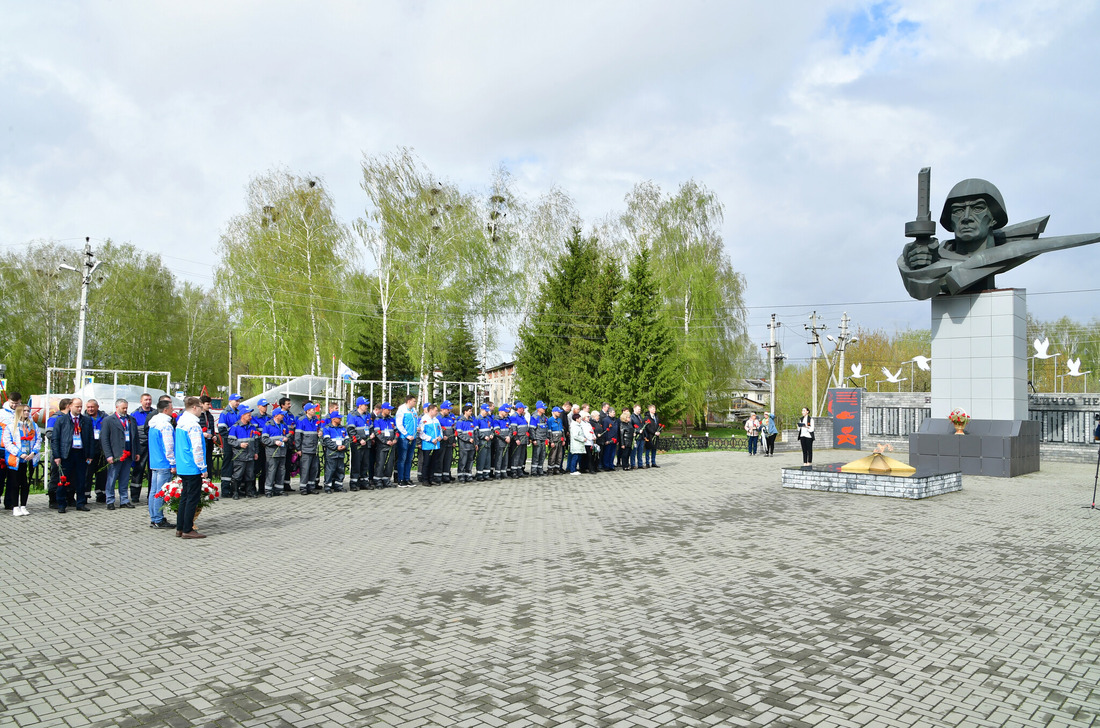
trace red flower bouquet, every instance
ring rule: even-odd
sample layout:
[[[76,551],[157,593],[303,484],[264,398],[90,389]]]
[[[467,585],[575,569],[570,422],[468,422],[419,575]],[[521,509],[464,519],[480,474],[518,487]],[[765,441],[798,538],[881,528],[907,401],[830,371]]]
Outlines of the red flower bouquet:
[[[152,497],[164,499],[164,507],[178,513],[182,491],[182,479],[178,477],[165,485]],[[200,492],[199,510],[211,506],[216,498],[220,498],[220,489],[209,480],[203,481]]]

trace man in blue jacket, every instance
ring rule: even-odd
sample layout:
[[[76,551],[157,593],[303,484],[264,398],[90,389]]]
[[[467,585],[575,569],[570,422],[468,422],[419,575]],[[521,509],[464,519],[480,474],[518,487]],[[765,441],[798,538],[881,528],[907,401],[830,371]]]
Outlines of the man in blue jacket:
[[[531,475],[538,477],[548,473],[545,466],[547,451],[549,443],[549,425],[546,413],[546,404],[540,400],[535,403],[535,412],[529,421],[532,454],[531,459]]]
[[[168,400],[157,403],[157,413],[148,422],[148,458],[151,471],[150,490],[148,496],[148,506],[150,517],[150,527],[160,529],[174,529],[176,525],[167,520],[164,513],[164,500],[155,496],[170,481],[175,468],[175,442],[174,425],[170,416],[173,404]]]
[[[452,402],[445,400],[440,406],[438,420],[443,432],[443,438],[440,444],[439,463],[442,483],[452,483],[451,466],[454,455],[454,450],[456,443],[456,433],[455,429],[456,419],[452,413]]]
[[[252,420],[254,435],[259,443],[263,430],[270,420],[270,416],[268,413],[269,403],[266,399],[262,398],[257,402],[252,414]],[[254,471],[254,476],[256,483],[256,493],[261,496],[265,494],[266,474],[266,449],[258,445]]]
[[[232,455],[233,469],[231,484],[232,496],[233,500],[256,497],[251,487],[254,476],[258,438],[251,420],[252,414],[250,407],[242,405],[238,408],[238,419],[235,425],[228,430],[228,452]]]
[[[322,429],[322,442],[325,462],[323,493],[344,492],[343,483],[345,464],[347,430],[342,424],[342,418],[338,410],[330,413],[327,424]]]
[[[565,432],[563,422],[562,408],[553,406],[547,425],[549,440],[549,452],[548,463],[550,475],[557,475],[562,473],[562,466],[565,449]]]
[[[368,400],[364,397],[358,397],[355,402],[356,408],[348,415],[346,429],[349,444],[349,490],[355,492],[361,489],[366,490],[369,486],[370,481],[367,461],[372,442],[371,434],[371,420]]]
[[[399,440],[400,435],[396,427],[395,421],[390,415],[392,408],[390,402],[385,402],[380,405],[380,413],[372,419],[372,427],[375,438],[376,446],[375,456],[376,462],[374,474],[376,488],[386,488],[391,486],[391,477],[394,466],[394,449]]]
[[[493,436],[493,420],[491,416],[491,406],[487,403],[483,403],[479,409],[479,416],[474,420],[477,443],[476,464],[476,481],[483,481],[490,480],[492,473],[492,464],[491,460]]]
[[[272,416],[263,429],[261,436],[262,442],[266,451],[266,481],[269,485],[265,494],[267,498],[285,495],[283,488],[287,446],[289,439],[288,430],[284,422],[285,412],[282,408],[276,408],[273,412]]]
[[[140,502],[140,496],[147,464],[147,449],[148,421],[157,413],[152,404],[151,394],[143,393],[140,398],[138,407],[131,414],[135,421],[138,431],[138,441],[131,446],[132,458],[132,468],[130,478],[130,501],[135,503]]]
[[[237,411],[241,397],[239,393],[232,393],[229,398],[229,403],[219,417],[217,426],[221,442],[223,457],[221,473],[222,487],[222,497],[230,497],[231,493],[226,493],[225,485],[231,483],[233,472],[233,457],[228,446],[228,430],[236,424],[238,417]]]
[[[318,419],[318,410],[316,405],[308,401],[303,408],[305,416],[299,419],[295,431],[295,445],[300,455],[299,493],[303,495],[308,495],[317,492],[320,470],[319,455],[320,449],[321,425]]]
[[[419,420],[416,409],[416,397],[411,394],[406,397],[404,406],[398,408],[395,419],[400,438],[397,443],[396,480],[398,485],[408,487],[413,485],[411,481],[411,469],[417,443],[417,431]]]
[[[476,450],[477,438],[473,416],[473,406],[470,402],[463,406],[462,418],[454,423],[455,438],[458,448],[457,480],[461,483],[469,482],[473,479],[471,471],[473,470]]]
[[[443,432],[438,417],[439,407],[432,403],[420,423],[419,436],[421,443],[421,456],[423,460],[424,483],[429,486],[441,484],[440,459],[439,461],[441,443],[443,439]]]
[[[175,434],[175,444],[176,470],[182,481],[182,493],[177,517],[176,536],[186,539],[200,539],[206,536],[194,530],[194,519],[200,499],[202,483],[207,474],[202,430],[199,417],[202,411],[201,400],[197,397],[192,396],[185,399],[185,412],[178,418]]]
[[[131,468],[134,463],[133,451],[138,445],[138,426],[133,417],[128,414],[128,401],[120,398],[115,402],[115,414],[105,417],[102,426],[100,442],[108,470],[106,482],[106,501],[108,510],[115,510],[115,487],[117,483],[121,508],[135,508],[131,501],[129,487]]]

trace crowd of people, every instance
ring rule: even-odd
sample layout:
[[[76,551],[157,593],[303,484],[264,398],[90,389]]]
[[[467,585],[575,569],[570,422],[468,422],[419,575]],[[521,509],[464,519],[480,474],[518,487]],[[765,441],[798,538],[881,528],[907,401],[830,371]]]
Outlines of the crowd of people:
[[[345,473],[349,491],[546,476],[656,467],[656,450],[661,428],[654,404],[644,413],[640,404],[619,414],[606,402],[598,409],[566,402],[559,408],[536,402],[532,412],[523,404],[467,403],[456,409],[449,401],[417,407],[417,398],[411,394],[396,410],[390,402],[372,403],[360,396],[346,419],[333,403],[327,415],[315,403],[305,402],[301,418],[290,415],[290,401],[285,397],[273,406],[261,398],[253,409],[242,404],[235,393],[217,421],[217,430],[227,454],[221,466],[222,498],[274,497],[291,491],[291,477],[298,476],[298,491],[304,495],[344,491]],[[412,474],[414,460],[418,463],[415,483]]]
[[[388,402],[372,404],[361,396],[346,418],[333,402],[325,414],[315,402],[305,402],[302,417],[293,416],[289,397],[272,404],[263,398],[249,408],[236,393],[216,419],[209,396],[185,398],[183,412],[175,413],[171,397],[163,395],[154,408],[151,395],[144,393],[131,413],[127,399],[116,400],[113,413],[106,413],[95,399],[63,398],[41,432],[18,392],[11,392],[0,413],[0,443],[5,455],[0,471],[5,507],[17,516],[27,515],[30,474],[40,463],[47,438],[51,457],[47,490],[50,508],[64,514],[70,508],[87,512],[90,493],[110,510],[135,508],[147,479],[149,523],[151,528],[171,530],[183,538],[205,538],[192,527],[201,483],[213,477],[216,452],[221,452],[221,498],[277,497],[292,492],[292,478],[297,477],[300,494],[343,492],[346,473],[349,491],[588,473],[656,467],[656,450],[662,427],[654,405],[625,408],[619,414],[607,402],[598,408],[566,402],[558,408],[537,401],[531,411],[523,404],[466,403],[457,409],[448,401],[420,406],[412,394],[396,409]],[[176,476],[185,485],[176,524],[166,519],[161,491]],[[414,461],[418,464],[415,483],[412,474]]]

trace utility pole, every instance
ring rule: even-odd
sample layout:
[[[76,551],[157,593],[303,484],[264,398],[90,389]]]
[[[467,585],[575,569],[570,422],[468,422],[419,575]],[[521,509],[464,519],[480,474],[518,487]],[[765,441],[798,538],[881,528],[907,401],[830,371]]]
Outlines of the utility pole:
[[[850,320],[846,312],[843,312],[839,332],[837,339],[837,347],[839,354],[839,367],[834,379],[837,387],[841,388],[845,370],[845,352],[846,346],[849,341],[848,326]]]
[[[232,354],[233,350],[232,343],[232,330],[231,327],[228,331],[228,372],[226,401],[223,403],[223,407],[227,406],[228,402],[228,397],[233,393],[232,389],[233,385],[232,372]]]
[[[776,396],[776,363],[785,358],[779,351],[779,346],[776,340],[776,331],[782,324],[776,320],[776,314],[771,314],[771,322],[767,325],[769,330],[770,337],[770,342],[760,345],[767,350],[770,364],[770,400],[769,404],[773,416],[777,417]]]
[[[817,323],[818,318],[815,310],[810,317],[811,325],[804,325],[805,330],[811,332],[812,362],[812,397],[813,411],[811,414],[815,419],[818,415],[819,408],[817,400],[818,383],[817,374],[817,366],[818,352],[820,348],[820,337],[818,332],[827,329],[825,325],[818,326]]]
[[[84,371],[84,347],[87,307],[87,296],[92,276],[102,262],[96,260],[90,244],[90,237],[85,237],[86,242],[84,250],[84,260],[81,266],[82,271],[66,264],[59,264],[59,270],[68,270],[79,273],[82,277],[78,329],[78,336],[74,385],[74,391],[80,391],[83,385]]]

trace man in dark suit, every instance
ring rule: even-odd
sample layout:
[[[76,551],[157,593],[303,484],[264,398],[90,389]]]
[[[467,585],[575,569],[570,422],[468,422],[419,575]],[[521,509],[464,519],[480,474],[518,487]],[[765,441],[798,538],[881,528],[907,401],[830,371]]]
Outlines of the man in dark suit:
[[[128,402],[124,399],[117,399],[115,405],[115,414],[105,416],[102,425],[100,443],[108,469],[106,484],[106,501],[108,510],[115,510],[115,488],[117,483],[121,508],[135,508],[130,499],[131,494],[129,489],[131,469],[136,459],[134,452],[139,445],[139,427],[134,417],[128,414]]]
[[[56,418],[53,433],[52,450],[55,464],[61,469],[61,480],[58,485],[56,500],[59,513],[65,513],[68,493],[75,493],[77,511],[88,511],[85,481],[87,465],[91,463],[96,451],[96,442],[93,434],[94,430],[91,418],[82,413],[83,401],[79,398],[74,398],[70,404],[68,412],[59,412]]]

